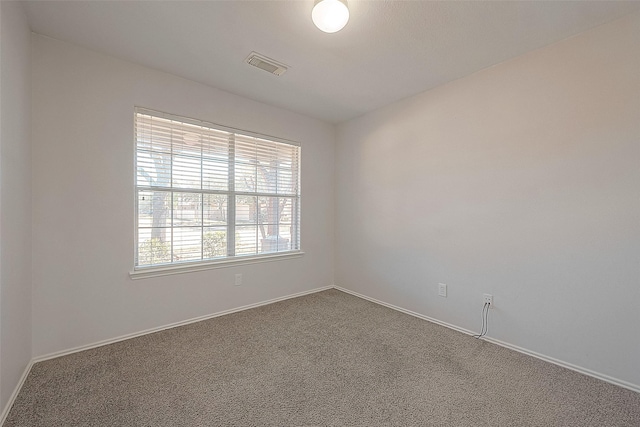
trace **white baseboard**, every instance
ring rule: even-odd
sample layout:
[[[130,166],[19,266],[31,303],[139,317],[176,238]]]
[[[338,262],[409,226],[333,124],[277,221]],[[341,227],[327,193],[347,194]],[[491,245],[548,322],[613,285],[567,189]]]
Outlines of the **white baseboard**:
[[[122,341],[141,336],[158,332],[165,330],[190,324],[221,316],[275,303],[281,301],[298,297],[331,289],[334,287],[332,286],[317,288],[268,300],[202,316],[161,326],[100,341],[36,357],[31,361],[35,363],[67,355],[86,350],[111,344]]]
[[[595,378],[635,392],[640,393],[640,386],[585,368],[527,349],[493,338],[485,336],[483,340],[536,358]],[[449,323],[396,306],[339,286],[334,285],[335,289],[369,301],[395,310],[457,331],[465,334],[472,335],[476,333]]]
[[[25,381],[29,374],[34,363],[32,359],[26,366],[20,379],[11,395],[0,416],[0,425],[1,427],[4,423]]]

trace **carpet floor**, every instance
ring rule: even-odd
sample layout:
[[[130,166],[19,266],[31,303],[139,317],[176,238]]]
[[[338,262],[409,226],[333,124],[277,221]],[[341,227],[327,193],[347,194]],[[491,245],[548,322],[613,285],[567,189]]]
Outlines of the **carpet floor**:
[[[120,342],[35,364],[5,422],[5,427],[75,426],[333,426],[640,426],[640,398],[639,394],[372,303],[336,290],[329,290]]]

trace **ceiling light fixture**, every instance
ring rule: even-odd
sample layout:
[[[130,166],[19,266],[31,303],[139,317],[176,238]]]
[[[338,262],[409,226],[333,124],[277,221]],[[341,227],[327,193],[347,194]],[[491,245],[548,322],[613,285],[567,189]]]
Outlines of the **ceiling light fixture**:
[[[312,19],[315,25],[322,31],[329,33],[334,33],[342,29],[347,23],[349,19],[349,10],[346,3],[346,0],[316,0],[312,12]]]

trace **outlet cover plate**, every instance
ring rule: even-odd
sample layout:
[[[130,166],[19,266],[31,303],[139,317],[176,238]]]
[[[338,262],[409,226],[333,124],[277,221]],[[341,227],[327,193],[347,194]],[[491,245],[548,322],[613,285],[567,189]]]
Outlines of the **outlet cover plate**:
[[[438,295],[442,297],[447,297],[447,285],[442,283],[439,283],[438,286]]]
[[[493,295],[491,294],[483,294],[483,303],[486,304],[490,304],[490,307],[488,308],[492,308],[494,306],[493,299]]]

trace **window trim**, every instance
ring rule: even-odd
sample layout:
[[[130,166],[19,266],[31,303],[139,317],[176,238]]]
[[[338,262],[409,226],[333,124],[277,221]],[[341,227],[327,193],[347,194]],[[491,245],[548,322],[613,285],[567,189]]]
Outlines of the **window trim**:
[[[289,259],[298,258],[304,255],[302,249],[301,212],[296,213],[297,226],[295,231],[299,249],[250,255],[236,255],[215,259],[178,262],[147,266],[136,266],[138,228],[138,201],[137,192],[140,186],[137,185],[137,136],[135,130],[135,125],[138,114],[149,115],[169,120],[173,120],[197,126],[201,126],[229,133],[269,140],[277,143],[281,143],[301,148],[302,144],[300,142],[242,129],[221,125],[215,123],[163,112],[144,107],[134,106],[133,113],[134,130],[133,135],[133,156],[134,200],[134,245],[133,268],[129,273],[131,280],[207,270],[242,265],[279,261]],[[299,154],[297,167],[298,171],[298,190],[297,203],[301,204],[302,183],[301,162],[301,157]],[[230,188],[229,194],[237,194],[234,188]],[[230,166],[235,169],[235,161]],[[234,179],[228,181],[233,185]],[[253,193],[251,195],[261,196]]]
[[[167,264],[161,266],[137,267],[129,273],[130,278],[134,280],[170,275],[193,272],[202,271],[213,269],[260,263],[279,261],[301,257],[306,253],[300,250],[290,251],[274,252],[262,255],[246,256],[236,256],[210,261],[194,261],[181,263]]]

